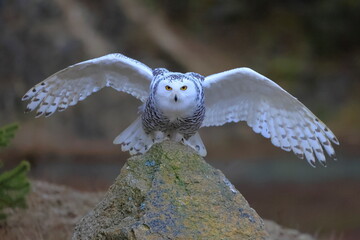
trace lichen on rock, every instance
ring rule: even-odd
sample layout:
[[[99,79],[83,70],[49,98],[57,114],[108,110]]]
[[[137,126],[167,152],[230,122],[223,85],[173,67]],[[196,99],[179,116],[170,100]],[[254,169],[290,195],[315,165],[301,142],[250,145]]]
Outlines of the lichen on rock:
[[[106,194],[103,200],[76,225],[73,239],[147,239],[237,239],[266,239],[268,235],[265,230],[263,221],[249,205],[245,199],[224,176],[220,171],[215,169],[208,164],[190,148],[181,144],[168,141],[154,145],[146,154],[132,157],[126,163],[114,183]]]

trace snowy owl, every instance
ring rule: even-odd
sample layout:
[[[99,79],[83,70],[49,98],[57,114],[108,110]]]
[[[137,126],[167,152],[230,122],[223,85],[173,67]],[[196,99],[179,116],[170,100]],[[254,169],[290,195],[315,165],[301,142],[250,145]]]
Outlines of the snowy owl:
[[[268,78],[248,68],[237,68],[205,77],[199,74],[191,72],[187,73],[171,72],[164,68],[152,69],[140,62],[120,54],[111,54],[82,62],[68,67],[52,75],[29,90],[21,100],[30,100],[25,112],[29,112],[38,107],[36,118],[42,115],[51,116],[56,110],[62,111],[82,100],[104,87],[111,87],[118,91],[126,92],[137,98],[143,103],[140,109],[140,116],[114,140],[114,144],[121,144],[122,151],[129,151],[131,155],[144,153],[155,143],[168,139],[186,144],[195,149],[201,157],[206,155],[206,149],[197,131],[202,127],[218,126],[231,122],[245,121],[256,132],[271,140],[274,145],[286,151],[292,151],[300,158],[305,158],[311,165],[315,167],[315,158],[325,166],[325,160],[324,149],[331,158],[336,159],[334,150],[331,143],[339,144],[334,134],[313,113],[294,97]]]

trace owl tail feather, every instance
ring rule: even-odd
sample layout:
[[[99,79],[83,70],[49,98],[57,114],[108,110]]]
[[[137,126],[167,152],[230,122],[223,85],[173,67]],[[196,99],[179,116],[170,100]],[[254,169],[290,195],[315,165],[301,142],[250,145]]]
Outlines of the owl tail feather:
[[[138,117],[134,122],[119,135],[117,136],[113,142],[115,144],[121,144],[121,147],[122,151],[129,151],[131,155],[140,154],[145,153],[153,144],[153,139],[148,135],[147,135],[143,129],[142,124],[141,117]]]

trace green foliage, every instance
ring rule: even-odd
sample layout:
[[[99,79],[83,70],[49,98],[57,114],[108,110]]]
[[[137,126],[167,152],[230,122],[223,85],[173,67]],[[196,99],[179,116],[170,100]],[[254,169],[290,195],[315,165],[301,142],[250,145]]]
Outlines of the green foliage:
[[[18,124],[17,123],[13,123],[5,126],[1,128],[0,129],[0,147],[5,147],[9,144],[10,140],[14,137],[15,133],[18,128]]]
[[[4,172],[0,174],[0,220],[6,220],[6,214],[2,211],[6,208],[12,208],[19,207],[26,208],[26,196],[30,189],[30,184],[28,180],[26,175],[30,168],[30,164],[26,161],[22,161],[19,165],[12,169]],[[14,136],[16,131],[18,128],[18,124],[10,124],[0,128],[0,147],[4,147],[8,145],[10,141]],[[0,162],[0,167],[2,165]]]
[[[12,208],[19,207],[26,208],[26,200],[25,198],[28,193],[30,189],[30,184],[28,180],[26,175],[30,168],[30,164],[26,161],[22,161],[20,164],[13,169],[5,172],[0,175],[0,220],[4,220],[7,216],[2,211],[3,209],[8,207]]]

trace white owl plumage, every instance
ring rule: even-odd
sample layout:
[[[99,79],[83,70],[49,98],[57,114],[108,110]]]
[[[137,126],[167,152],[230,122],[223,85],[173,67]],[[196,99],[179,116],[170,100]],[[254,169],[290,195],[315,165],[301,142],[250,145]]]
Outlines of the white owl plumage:
[[[152,105],[150,99],[159,92],[167,94],[165,90],[150,89],[157,86],[156,82],[165,81],[169,84],[181,82],[192,85],[193,92],[203,96],[203,102],[199,96],[190,101],[200,101],[186,107],[197,111],[196,118],[184,126],[191,128],[194,123],[199,125],[187,136],[183,130],[178,132],[177,125],[165,125],[170,129],[153,131],[144,126],[144,116],[139,118],[113,141],[117,144],[122,144],[122,149],[133,154],[146,152],[153,143],[162,141],[169,137],[177,141],[181,141],[197,150],[200,155],[205,156],[206,150],[197,131],[201,127],[218,126],[231,122],[245,121],[256,132],[271,140],[274,145],[286,151],[292,151],[300,158],[305,158],[314,167],[316,157],[324,166],[326,162],[324,151],[332,158],[336,159],[335,152],[330,142],[339,144],[338,140],[326,125],[321,121],[304,105],[274,82],[262,75],[248,68],[239,68],[211,75],[204,78],[200,74],[191,73],[183,74],[170,72],[165,69],[157,76],[158,69],[153,70],[144,64],[120,54],[111,54],[82,62],[68,67],[52,75],[29,90],[21,100],[31,100],[24,112],[30,112],[38,107],[36,118],[42,115],[51,116],[56,110],[62,111],[91,95],[104,87],[111,87],[115,89],[132,95],[144,103],[143,109],[157,107]],[[183,91],[174,89],[174,93],[168,93],[169,97],[159,101],[169,101],[178,96],[182,97]],[[187,119],[188,115],[179,111],[186,111],[181,107],[177,113],[174,109],[175,118]],[[162,118],[164,109],[160,110],[147,116]],[[189,104],[189,96],[184,95],[182,104]],[[164,115],[167,120],[173,116]]]

